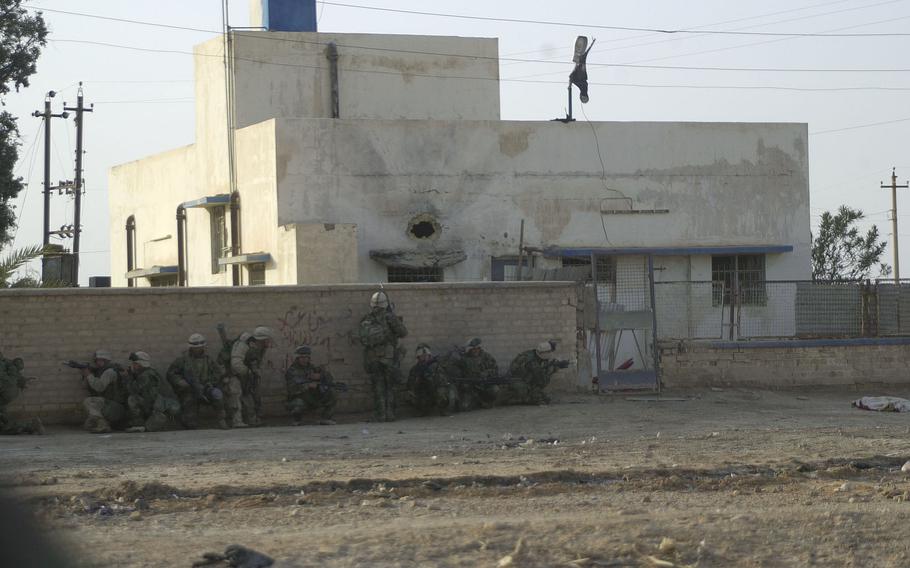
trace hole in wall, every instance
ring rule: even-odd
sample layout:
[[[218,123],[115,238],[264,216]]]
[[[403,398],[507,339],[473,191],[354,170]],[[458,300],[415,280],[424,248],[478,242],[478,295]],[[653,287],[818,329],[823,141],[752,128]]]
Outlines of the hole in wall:
[[[409,236],[415,239],[420,240],[434,239],[438,238],[441,228],[439,223],[431,214],[422,214],[410,219],[408,226],[408,232]]]

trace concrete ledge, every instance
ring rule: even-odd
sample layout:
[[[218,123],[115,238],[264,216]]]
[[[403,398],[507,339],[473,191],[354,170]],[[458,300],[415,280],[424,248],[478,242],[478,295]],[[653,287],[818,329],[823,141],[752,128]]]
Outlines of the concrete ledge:
[[[723,350],[730,349],[808,348],[827,347],[871,346],[894,345],[910,345],[910,337],[882,337],[878,338],[808,339],[753,341],[722,341],[700,342],[693,345]]]

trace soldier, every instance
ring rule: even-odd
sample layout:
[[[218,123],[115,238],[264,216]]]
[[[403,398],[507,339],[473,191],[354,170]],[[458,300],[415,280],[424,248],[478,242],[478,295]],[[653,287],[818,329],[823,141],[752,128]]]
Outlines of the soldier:
[[[230,359],[230,372],[232,376],[229,380],[228,387],[231,396],[232,422],[234,427],[257,426],[261,425],[261,398],[260,394],[261,372],[261,365],[267,350],[271,345],[272,331],[269,327],[259,326],[252,333],[244,332],[234,343],[231,348]],[[234,400],[240,400],[238,405]]]
[[[433,411],[443,416],[451,414],[455,410],[457,401],[457,392],[455,386],[449,381],[446,371],[427,344],[422,343],[417,346],[416,355],[417,363],[410,368],[407,384],[410,402],[422,417]]]
[[[387,295],[383,290],[373,294],[370,301],[371,311],[360,320],[359,336],[364,348],[364,367],[370,379],[374,401],[374,421],[395,421],[395,388],[401,377],[400,360],[402,353],[398,346],[399,340],[407,335],[407,330],[401,318],[395,315]]]
[[[550,381],[551,376],[559,369],[567,368],[570,362],[566,360],[556,360],[550,359],[555,348],[555,343],[551,341],[541,343],[534,349],[523,352],[516,356],[510,364],[510,374],[516,381],[512,383],[510,392],[506,393],[507,402],[514,404],[548,404],[551,400],[544,392]]]
[[[84,383],[89,392],[89,396],[83,400],[83,407],[88,415],[82,427],[92,433],[107,433],[114,429],[120,429],[125,426],[128,420],[127,401],[127,392],[124,384],[125,370],[120,366],[112,362],[110,352],[103,350],[97,350],[94,354],[94,361],[81,369]]]
[[[29,379],[21,375],[24,368],[24,361],[20,358],[9,360],[0,355],[0,434],[44,434],[45,430],[39,418],[34,418],[30,423],[14,422],[6,416],[6,408],[27,386]]]
[[[156,370],[151,367],[151,359],[147,353],[139,351],[130,354],[129,358],[131,362],[129,377],[126,381],[126,388],[128,393],[127,402],[130,428],[126,432],[152,432],[167,429],[172,419],[178,417],[180,409],[177,401],[162,395],[164,381]]]
[[[296,348],[294,352],[295,358],[294,363],[286,370],[285,377],[287,392],[287,409],[293,418],[295,426],[301,425],[303,413],[319,409],[320,413],[319,425],[335,425],[333,414],[337,401],[333,386],[335,383],[332,374],[322,366],[316,366],[311,363],[311,348],[305,344]]]
[[[472,381],[471,383],[463,383],[459,385],[459,399],[462,410],[470,410],[478,407],[487,408],[493,407],[498,395],[498,387],[494,385],[484,385],[482,381],[499,378],[499,370],[495,358],[483,349],[481,339],[475,337],[467,342],[464,349],[464,355],[460,359],[462,373],[461,376]],[[462,404],[461,400],[462,396],[466,397]]]
[[[214,359],[206,354],[206,338],[197,332],[188,338],[188,347],[185,353],[177,358],[169,367],[166,374],[167,380],[173,388],[180,402],[180,421],[184,428],[193,429],[198,428],[198,407],[200,403],[210,405],[215,410],[219,428],[227,429],[224,395],[222,388],[224,377],[224,370]]]

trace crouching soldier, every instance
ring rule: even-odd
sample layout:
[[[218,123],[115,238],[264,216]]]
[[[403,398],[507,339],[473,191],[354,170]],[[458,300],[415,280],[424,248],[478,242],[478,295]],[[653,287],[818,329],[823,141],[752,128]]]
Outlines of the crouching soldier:
[[[219,428],[227,429],[224,395],[222,388],[224,377],[224,370],[215,360],[206,354],[206,338],[197,332],[188,337],[188,349],[169,366],[166,376],[180,403],[180,422],[184,428],[193,429],[198,428],[198,411],[200,403],[210,405],[215,411]]]
[[[122,429],[128,423],[127,394],[124,382],[126,373],[122,367],[112,362],[110,352],[103,350],[97,350],[94,354],[93,362],[86,366],[79,364],[82,374],[84,383],[89,393],[88,397],[83,400],[83,406],[87,415],[83,428],[92,433],[107,433],[114,429]]]
[[[232,426],[236,427],[257,426],[261,425],[261,397],[260,393],[261,373],[261,365],[267,350],[271,346],[272,330],[264,326],[259,326],[251,333],[245,332],[238,337],[231,346],[229,363],[230,367],[230,376],[228,384],[231,400]],[[239,400],[239,404],[235,405],[234,400]]]
[[[14,422],[7,417],[6,406],[15,400],[26,387],[29,379],[23,376],[24,362],[20,357],[10,360],[0,357],[0,434],[45,434],[43,425],[37,417],[28,423]]]
[[[294,363],[287,369],[285,376],[287,391],[287,408],[293,419],[295,425],[301,425],[304,413],[318,409],[320,413],[319,425],[334,425],[333,414],[337,401],[335,390],[336,384],[330,372],[322,366],[316,366],[311,363],[311,347],[303,345],[296,348],[294,352],[295,358]]]
[[[449,380],[444,368],[426,343],[422,343],[417,346],[416,353],[417,363],[410,368],[407,382],[409,402],[421,416],[433,413],[437,413],[444,416],[453,413],[456,407],[457,397],[456,387]]]
[[[128,394],[127,401],[130,427],[127,432],[152,432],[167,429],[179,414],[180,409],[179,404],[176,400],[162,395],[162,391],[166,391],[164,381],[156,370],[151,367],[151,359],[147,353],[139,351],[130,354],[131,367],[126,386]]]
[[[464,355],[460,358],[461,367],[463,372],[462,377],[471,381],[459,385],[459,397],[464,396],[465,400],[460,402],[461,410],[472,410],[478,408],[492,408],[497,398],[499,388],[495,385],[485,384],[485,381],[498,378],[499,374],[498,366],[494,357],[483,349],[481,338],[473,338],[467,342],[464,348]]]
[[[510,365],[510,375],[515,379],[506,395],[505,404],[548,404],[550,399],[544,390],[549,384],[551,376],[559,369],[566,369],[569,365],[569,360],[552,360],[552,354],[555,349],[554,342],[549,341],[540,343],[536,348],[521,353],[514,358]]]

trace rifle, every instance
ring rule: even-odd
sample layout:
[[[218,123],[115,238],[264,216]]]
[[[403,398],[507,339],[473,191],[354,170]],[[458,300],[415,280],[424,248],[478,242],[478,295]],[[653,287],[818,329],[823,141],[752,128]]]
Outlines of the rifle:
[[[315,380],[295,381],[295,383],[303,386],[311,384],[318,383],[320,393],[324,393],[331,389],[341,392],[348,392],[349,388],[346,383],[342,382],[329,381],[322,371],[320,371],[321,376],[319,380]]]
[[[223,348],[226,348],[230,346],[231,342],[228,338],[225,325],[221,322],[216,324],[216,328],[219,335],[219,337],[222,342]]]
[[[548,367],[552,367],[556,369],[567,369],[570,365],[570,360],[552,360],[547,363]]]
[[[449,380],[454,383],[467,384],[481,386],[486,386],[507,385],[521,379],[510,377],[503,376],[505,377],[496,377],[484,379],[463,377],[451,378]]]
[[[61,361],[61,365],[69,367],[75,369],[79,369],[79,370],[92,368],[92,363],[86,363],[80,362],[73,360]]]
[[[196,397],[207,403],[211,402],[206,395],[204,386],[197,381],[193,373],[191,368],[188,366],[183,369],[183,377],[192,389]]]

